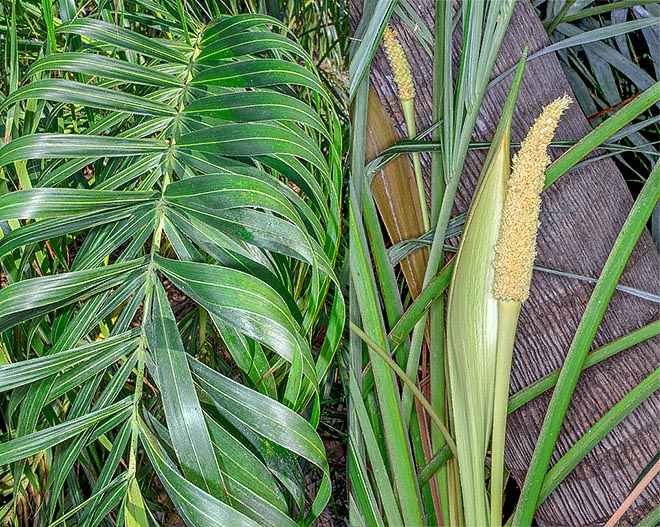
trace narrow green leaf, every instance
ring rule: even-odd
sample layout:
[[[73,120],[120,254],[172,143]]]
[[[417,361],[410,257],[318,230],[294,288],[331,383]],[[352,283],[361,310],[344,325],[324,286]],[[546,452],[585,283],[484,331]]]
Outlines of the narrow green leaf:
[[[212,44],[204,47],[197,59],[198,63],[207,63],[250,55],[255,55],[269,51],[290,52],[305,59],[309,58],[302,48],[290,38],[268,31],[251,31],[227,35],[221,38],[217,38]]]
[[[81,417],[33,433],[26,436],[19,437],[0,444],[0,466],[6,465],[15,461],[27,458],[39,452],[50,448],[102,422],[108,418],[117,415],[121,418],[126,418],[131,414],[132,399],[128,397],[112,405],[89,413]]]
[[[57,28],[58,33],[76,34],[83,36],[115,46],[122,50],[131,51],[168,62],[187,64],[187,58],[163,40],[156,40],[118,26],[100,20],[89,18],[78,18]]]
[[[111,450],[107,458],[95,484],[89,505],[85,508],[81,515],[80,521],[81,527],[90,527],[94,525],[93,518],[98,516],[98,510],[104,510],[103,492],[111,485],[112,478],[122,458],[132,432],[132,425],[131,420],[127,420],[114,438]],[[126,488],[124,487],[123,492],[120,496],[125,496]],[[126,477],[124,472],[121,477]]]
[[[606,359],[643,341],[660,335],[660,321],[654,321],[595,350],[588,355],[584,364],[585,369]],[[509,397],[508,412],[510,413],[514,411],[539,395],[552,388],[556,383],[561,370],[557,369],[518,391]]]
[[[186,134],[177,141],[177,149],[188,149],[228,156],[252,158],[256,156],[260,156],[276,154],[281,155],[293,155],[310,162],[324,171],[328,171],[327,162],[317,146],[306,136],[280,125],[263,123],[237,123],[223,125]]]
[[[313,364],[309,347],[299,335],[299,327],[282,298],[269,286],[258,278],[242,272],[220,266],[189,262],[175,261],[156,256],[155,260],[158,267],[178,288],[227,324],[248,336],[268,346],[289,362],[302,360],[304,372],[312,382],[316,382]]]
[[[116,80],[127,83],[151,85],[165,87],[181,87],[182,83],[174,75],[134,63],[98,54],[74,52],[66,53],[66,52],[44,56],[33,63],[26,74],[27,79],[45,71],[67,71]]]
[[[146,506],[135,476],[129,480],[127,493],[125,497],[124,508],[125,527],[145,527],[149,525],[146,512]]]
[[[193,358],[189,357],[194,375],[201,388],[209,395],[219,411],[228,418],[236,420],[256,433],[304,458],[321,470],[323,479],[305,523],[307,525],[317,517],[325,506],[330,496],[328,464],[323,444],[316,432],[306,420],[282,404],[229,379]]]
[[[153,308],[146,327],[147,342],[156,366],[165,415],[175,451],[184,474],[192,484],[221,499],[226,495],[223,479],[212,447],[211,441],[193,383],[184,348],[167,296],[160,282],[155,282]]]
[[[567,172],[580,160],[614,134],[630,123],[634,118],[660,101],[660,81],[659,81],[627,104],[616,113],[590,132],[551,164],[546,171],[546,188]]]
[[[118,137],[96,136],[61,134],[35,134],[15,139],[4,146],[0,148],[0,167],[16,161],[31,159],[56,159],[75,157],[121,157],[154,153],[166,153],[168,146],[165,141],[149,139],[130,139]]]
[[[158,193],[133,191],[128,192],[54,188],[34,188],[13,192],[0,197],[0,219],[35,219],[93,213],[102,210],[110,210],[122,207],[134,206],[156,201],[159,195]]]
[[[660,18],[656,17],[603,26],[589,31],[585,31],[547,46],[529,56],[528,61],[556,51],[582,45],[588,44],[610,38],[633,31],[652,26],[657,25]],[[488,86],[489,88],[497,84],[504,78],[514,71],[516,67],[511,67],[491,81]],[[577,31],[577,27],[572,29]]]
[[[240,484],[243,489],[247,489],[266,500],[280,511],[287,512],[287,503],[273,475],[254,452],[250,451],[243,441],[238,439],[214,420],[206,416],[207,423],[214,447],[222,464],[225,474],[236,483]]]
[[[114,287],[122,283],[131,272],[141,269],[144,264],[144,260],[135,260],[125,263],[112,265],[101,268],[30,279],[14,283],[0,290],[0,333],[24,321],[29,320],[80,299]]]
[[[237,34],[252,29],[267,27],[274,27],[286,30],[286,26],[279,20],[275,18],[261,14],[244,13],[231,16],[225,16],[213,21],[206,27],[202,40],[202,45],[207,46],[222,38],[228,34]]]
[[[379,442],[369,419],[369,415],[362,396],[362,392],[353,371],[349,371],[349,391],[352,404],[352,411],[356,413],[350,432],[349,448],[354,452],[349,458],[359,465],[352,472],[358,476],[358,481],[352,482],[353,492],[360,492],[356,497],[360,500],[360,509],[365,512],[371,512],[372,516],[376,517],[379,524],[383,523],[379,509],[381,504],[389,525],[404,525],[386,466],[385,460],[379,446]],[[373,474],[373,481],[378,490],[379,504],[373,495],[372,483],[368,479],[364,456],[357,455],[358,445],[363,441],[369,461],[370,470]],[[358,434],[352,428],[359,431],[359,443],[356,437]]]
[[[574,337],[560,373],[539,437],[522,490],[514,525],[522,526],[530,523],[537,505],[542,484],[568,407],[591,344],[622,272],[635,245],[653,209],[660,198],[660,163],[657,163],[651,173],[631,210],[609,255]]]
[[[356,30],[349,50],[350,64],[350,84],[348,92],[349,100],[353,99],[360,84],[368,71],[383,32],[397,4],[395,0],[386,0],[378,3],[365,3],[365,11]]]
[[[104,211],[50,219],[34,222],[12,231],[0,240],[0,256],[7,254],[19,247],[87,229],[110,223],[118,222],[134,214],[136,209],[129,207],[114,210]]]
[[[91,360],[100,361],[105,359],[116,360],[134,348],[137,342],[137,335],[135,329],[116,336],[63,352],[0,366],[0,393],[6,391],[35,382],[41,379],[58,373],[71,368],[77,367]]]
[[[205,492],[180,474],[169,459],[154,436],[142,420],[140,426],[140,437],[151,462],[168,494],[178,510],[190,527],[260,527],[258,524],[244,515]]]
[[[300,100],[285,94],[274,92],[267,92],[251,91],[249,92],[234,92],[195,100],[185,107],[183,115],[193,118],[199,115],[208,115],[213,118],[237,122],[276,121],[294,121],[308,126],[323,134],[327,139],[328,135],[327,128],[319,116],[306,104]]]
[[[115,90],[101,87],[90,84],[83,84],[62,79],[45,79],[32,82],[23,86],[18,90],[12,93],[0,106],[0,111],[9,106],[23,100],[36,99],[60,102],[132,114],[162,116],[176,116],[176,110],[165,104],[145,97],[141,97]]]
[[[244,60],[206,69],[194,76],[191,82],[193,86],[208,85],[241,88],[251,88],[293,85],[303,86],[311,89],[320,95],[326,97],[325,89],[315,76],[305,68],[293,63],[276,59],[259,59],[257,60]]]
[[[660,367],[647,377],[609,410],[595,423],[588,430],[553,466],[546,475],[540,492],[538,504],[542,503],[578,464],[610,431],[624,419],[629,416],[631,412],[655,392],[660,389]]]

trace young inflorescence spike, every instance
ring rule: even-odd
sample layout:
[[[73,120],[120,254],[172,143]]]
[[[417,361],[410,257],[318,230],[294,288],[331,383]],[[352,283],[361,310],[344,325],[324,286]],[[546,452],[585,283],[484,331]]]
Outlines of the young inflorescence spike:
[[[393,74],[394,81],[397,87],[400,100],[403,101],[414,99],[416,93],[413,78],[408,60],[404,50],[396,35],[396,32],[387,26],[384,32],[382,41],[387,59]]]
[[[538,220],[541,202],[540,194],[543,189],[545,180],[544,173],[550,161],[547,151],[562,114],[573,100],[565,94],[546,106],[531,128],[514,158],[504,205],[501,227],[494,260],[495,274],[493,289],[495,298],[523,302],[528,299],[534,261],[536,254],[536,237],[539,224]]]

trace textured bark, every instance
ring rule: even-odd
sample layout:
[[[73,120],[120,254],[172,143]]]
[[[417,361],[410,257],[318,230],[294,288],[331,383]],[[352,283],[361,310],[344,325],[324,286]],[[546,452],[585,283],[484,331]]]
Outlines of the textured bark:
[[[601,160],[563,176],[543,194],[537,265],[597,278],[633,202],[622,174],[611,160]],[[629,493],[638,475],[660,449],[660,393],[655,393],[635,410],[601,442],[540,507],[536,519],[539,525],[603,525]],[[593,284],[535,271],[530,298],[523,306],[515,348],[511,384],[512,393],[561,366],[593,288]],[[660,339],[655,338],[627,350],[585,371],[580,379],[553,458],[553,464],[600,417],[660,364]],[[551,53],[528,63],[513,121],[513,141],[520,141],[545,104],[571,90],[557,58]],[[506,462],[517,482],[523,481],[551,394],[546,393],[509,416]],[[660,317],[659,305],[616,291],[595,339],[594,349]],[[516,8],[495,69],[497,74],[519,61],[523,46],[528,43],[532,53],[550,42],[530,3],[520,0]],[[395,16],[391,19],[409,56],[416,81],[418,130],[424,130],[431,122],[432,81],[432,59],[423,51],[410,30]],[[655,293],[660,293],[660,258],[647,231],[643,233],[619,283]],[[405,137],[403,119],[384,54],[379,50],[372,68],[371,83],[399,127],[400,137]],[[491,140],[510,82],[510,76],[487,93],[473,138],[477,141]],[[466,211],[486,152],[468,154],[454,212]],[[576,141],[591,130],[591,126],[576,103],[564,115],[555,139]],[[622,521],[622,525],[634,525],[660,501],[660,482],[657,478],[635,502]],[[419,13],[432,29],[435,0],[418,0]],[[350,4],[353,29],[359,19],[360,1]],[[430,156],[424,156],[427,175]],[[560,151],[553,151],[550,156],[556,158]],[[454,58],[460,44],[455,42]]]

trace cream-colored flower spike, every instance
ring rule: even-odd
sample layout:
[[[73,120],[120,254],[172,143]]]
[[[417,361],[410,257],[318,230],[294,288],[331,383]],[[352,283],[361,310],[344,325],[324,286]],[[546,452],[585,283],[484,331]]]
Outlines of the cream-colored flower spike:
[[[494,263],[495,275],[493,290],[495,298],[523,302],[528,299],[534,261],[536,254],[536,242],[541,202],[540,194],[543,189],[545,180],[544,172],[550,161],[547,151],[558,125],[560,117],[573,100],[569,96],[565,95],[547,105],[533,125],[514,158],[506,196]]]
[[[393,77],[397,87],[400,100],[403,101],[414,99],[416,94],[414,83],[409,63],[404,50],[396,35],[396,32],[387,26],[383,34],[383,44],[387,60],[393,73]]]

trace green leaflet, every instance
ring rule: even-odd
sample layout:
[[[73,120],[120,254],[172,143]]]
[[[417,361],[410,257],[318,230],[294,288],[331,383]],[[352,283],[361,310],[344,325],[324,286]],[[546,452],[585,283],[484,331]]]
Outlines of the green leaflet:
[[[67,134],[35,134],[15,139],[0,149],[0,166],[26,159],[56,159],[79,157],[121,157],[167,151],[167,145],[161,141],[146,139],[131,139],[101,136],[75,136]]]
[[[121,283],[127,273],[140,269],[144,264],[144,260],[134,260],[130,262],[100,268],[30,279],[12,284],[5,288],[0,290],[0,333],[24,321],[66,305],[93,294],[107,290]]]
[[[120,49],[129,50],[150,57],[170,62],[185,64],[187,61],[184,55],[162,40],[156,40],[106,22],[89,18],[80,18],[59,27],[57,32],[81,35],[116,46]]]
[[[140,422],[140,436],[150,459],[160,479],[177,508],[189,524],[194,527],[224,527],[228,525],[239,527],[260,527],[259,524],[205,492],[182,476],[176,469],[171,461],[163,451],[155,436],[149,431],[145,423]]]
[[[225,494],[223,479],[213,451],[200,406],[193,384],[179,332],[165,292],[160,282],[156,282],[154,300],[151,314],[146,326],[147,342],[157,370],[159,387],[161,387],[165,416],[172,433],[173,445],[184,474],[192,484],[219,498]]]
[[[30,99],[36,99],[53,100],[113,111],[156,116],[174,116],[177,112],[168,105],[147,98],[141,97],[102,87],[59,79],[46,79],[44,80],[34,81],[20,88],[7,97],[0,106],[0,111],[19,101]]]
[[[98,54],[73,52],[69,53],[64,52],[42,57],[32,65],[26,75],[28,78],[44,71],[68,71],[106,78],[134,84],[144,84],[165,87],[175,87],[180,86],[179,80],[173,75],[162,72],[156,69]]]
[[[280,403],[249,389],[214,371],[195,359],[189,358],[193,373],[200,386],[208,395],[221,413],[231,421],[246,427],[254,432],[304,458],[321,470],[323,475],[321,486],[306,518],[305,525],[310,525],[324,508],[330,495],[329,470],[323,444],[316,432],[306,420]]]
[[[136,331],[133,330],[101,341],[67,351],[6,365],[0,367],[0,392],[8,391],[17,387],[29,384],[46,377],[53,375],[70,368],[78,368],[85,363],[93,360],[99,362],[106,358],[110,361],[116,360],[134,348],[137,341]]]
[[[123,421],[130,413],[129,409],[132,402],[130,398],[126,398],[116,403],[103,409],[93,411],[83,416],[34,433],[4,442],[0,447],[0,466],[5,465],[26,458],[56,445],[93,426],[98,424],[116,414]]]
[[[321,95],[325,95],[325,90],[318,80],[305,67],[275,59],[265,59],[261,60],[246,60],[210,68],[195,76],[193,85],[208,85],[238,88],[252,88],[285,85],[295,85],[307,87],[315,91]]]

